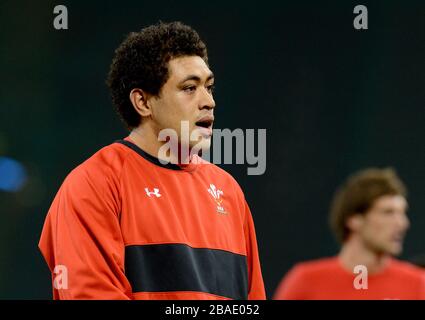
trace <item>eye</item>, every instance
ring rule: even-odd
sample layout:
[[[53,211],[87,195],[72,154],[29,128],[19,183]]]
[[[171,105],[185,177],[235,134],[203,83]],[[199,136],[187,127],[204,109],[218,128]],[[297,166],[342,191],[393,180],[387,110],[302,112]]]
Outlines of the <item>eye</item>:
[[[396,211],[392,209],[385,209],[382,211],[385,215],[390,216],[395,215]]]
[[[183,90],[184,91],[188,93],[191,93],[195,91],[196,90],[196,86],[186,86],[188,87],[184,87]]]
[[[214,84],[209,85],[207,86],[207,90],[211,93],[213,93],[215,88]]]

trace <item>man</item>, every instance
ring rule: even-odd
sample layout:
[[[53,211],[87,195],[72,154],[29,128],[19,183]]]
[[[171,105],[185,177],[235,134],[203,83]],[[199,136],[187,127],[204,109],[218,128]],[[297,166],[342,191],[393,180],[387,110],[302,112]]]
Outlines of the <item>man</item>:
[[[203,160],[195,152],[210,146],[215,105],[212,92],[214,77],[208,65],[206,46],[193,29],[178,22],[157,24],[130,34],[116,50],[107,82],[118,113],[131,132],[128,137],[103,148],[69,174],[54,199],[45,222],[39,246],[52,272],[55,299],[265,299],[265,294],[253,221],[242,191],[235,180],[228,174],[216,166]],[[163,131],[175,133],[178,141],[173,141],[173,133],[162,140]],[[162,148],[169,143],[171,148]],[[190,135],[190,141],[184,137]]]
[[[404,236],[409,226],[409,221],[407,215],[406,188],[393,169],[377,169],[371,168],[359,172],[351,176],[343,186],[336,192],[331,209],[330,222],[335,235],[342,244],[342,248],[337,257],[326,258],[298,264],[287,274],[279,286],[273,299],[425,299],[425,275],[422,270],[406,262],[402,262],[391,257],[401,254]]]

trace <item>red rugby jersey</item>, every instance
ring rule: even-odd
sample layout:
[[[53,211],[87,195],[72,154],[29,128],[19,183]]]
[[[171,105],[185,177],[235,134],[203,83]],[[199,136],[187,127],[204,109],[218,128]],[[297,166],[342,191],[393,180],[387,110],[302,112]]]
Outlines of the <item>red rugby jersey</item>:
[[[222,169],[194,155],[190,164],[182,167],[172,164],[161,164],[157,159],[146,153],[126,138],[103,148],[75,169],[66,177],[49,210],[42,232],[39,247],[52,273],[54,299],[266,299],[261,271],[253,220],[242,191],[236,181]]]
[[[338,257],[332,257],[300,263],[293,267],[283,279],[275,292],[274,299],[303,300],[376,300],[387,299],[408,300],[425,299],[425,271],[409,263],[400,261],[395,259],[391,259],[385,269],[378,273],[374,274],[368,274],[368,278],[367,289],[356,289],[354,285],[354,280],[359,274],[351,273],[343,268]]]

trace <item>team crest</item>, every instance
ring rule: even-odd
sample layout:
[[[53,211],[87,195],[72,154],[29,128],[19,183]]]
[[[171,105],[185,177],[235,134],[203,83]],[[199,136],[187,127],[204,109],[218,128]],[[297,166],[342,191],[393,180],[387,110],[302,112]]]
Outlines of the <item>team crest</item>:
[[[210,188],[208,190],[209,193],[211,194],[215,201],[217,205],[217,212],[223,214],[227,214],[227,213],[222,205],[223,200],[220,196],[224,195],[223,191],[216,188],[214,184],[210,184]]]

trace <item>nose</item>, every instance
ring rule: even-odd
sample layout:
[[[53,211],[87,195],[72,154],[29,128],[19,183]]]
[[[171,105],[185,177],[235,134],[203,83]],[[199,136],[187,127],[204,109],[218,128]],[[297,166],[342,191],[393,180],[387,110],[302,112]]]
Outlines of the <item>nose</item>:
[[[405,213],[404,212],[398,215],[397,223],[403,230],[407,230],[410,226],[410,222],[409,219]]]
[[[204,87],[201,91],[201,95],[199,103],[199,108],[202,109],[208,109],[208,110],[216,108],[215,107],[215,101],[214,101],[212,93],[208,91],[208,89]]]

